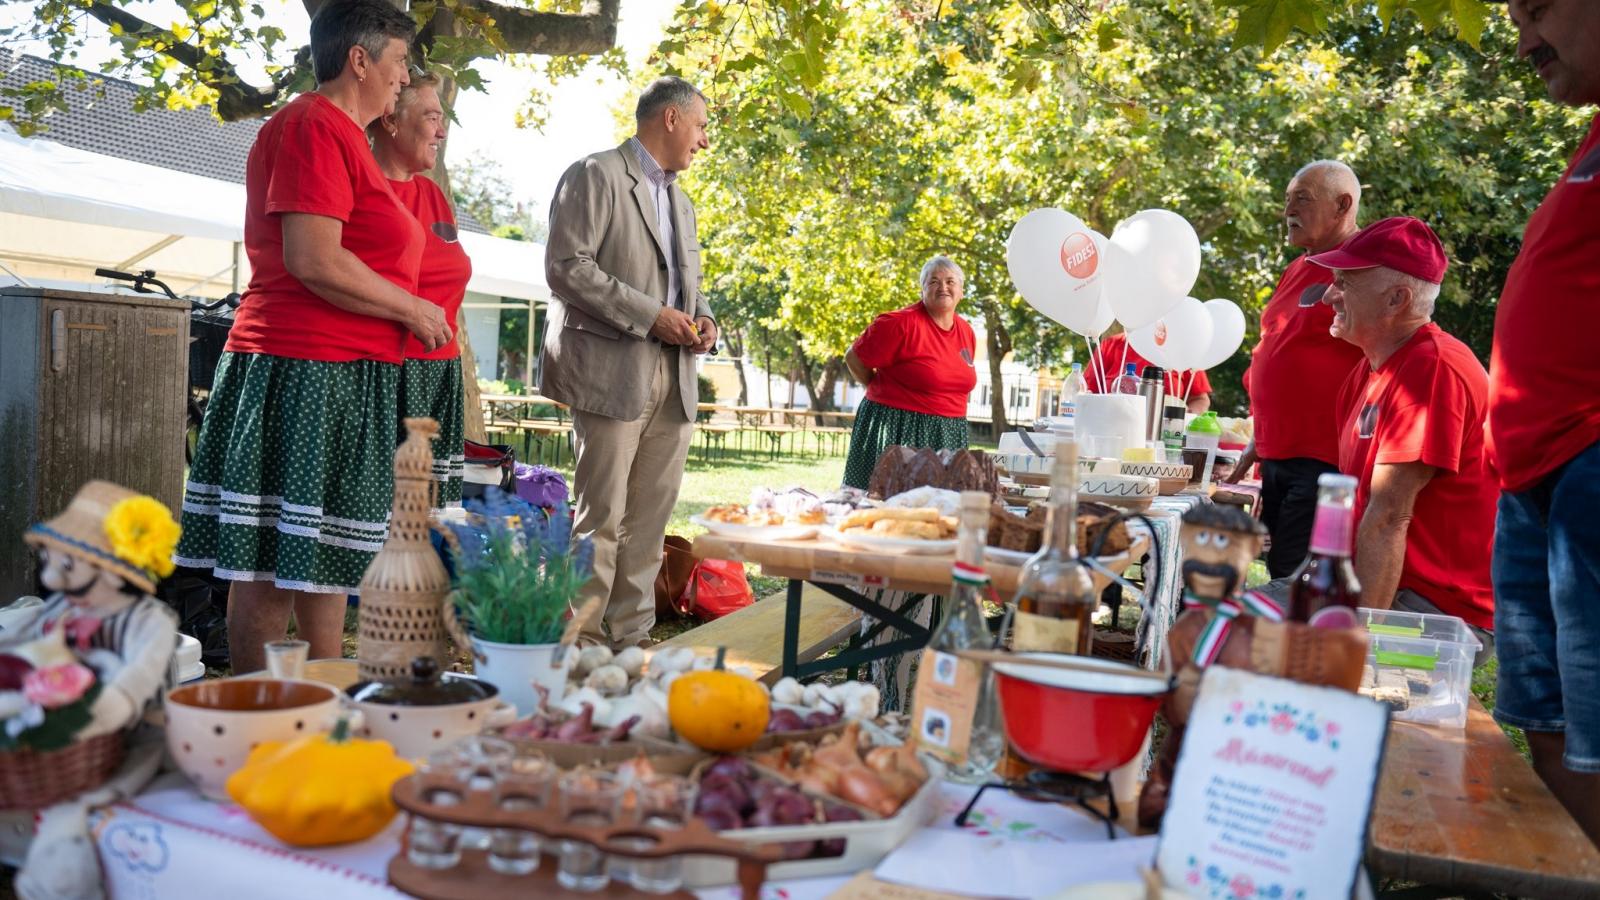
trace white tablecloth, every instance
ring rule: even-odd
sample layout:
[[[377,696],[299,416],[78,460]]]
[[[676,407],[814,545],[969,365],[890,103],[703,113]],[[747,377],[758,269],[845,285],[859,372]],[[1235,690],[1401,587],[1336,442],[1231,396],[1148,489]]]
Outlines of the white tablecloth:
[[[360,844],[310,850],[287,847],[260,828],[238,806],[206,800],[180,774],[167,774],[131,802],[109,808],[99,815],[94,827],[110,896],[119,900],[157,900],[200,896],[227,900],[279,900],[286,897],[392,900],[406,896],[386,885],[386,867],[397,846],[403,816],[381,834]],[[1034,896],[1081,882],[1133,878],[1135,862],[1147,862],[1153,856],[1153,838],[1125,838],[1107,846],[1102,826],[1069,807],[1025,801],[1000,791],[986,792],[968,828],[956,829],[952,820],[970,797],[973,788],[946,784],[939,818],[890,856],[877,869],[880,878],[942,890],[1019,897]],[[773,900],[821,900],[845,883],[849,876],[769,883],[762,895]],[[738,895],[734,888],[700,892],[707,900],[734,900]]]

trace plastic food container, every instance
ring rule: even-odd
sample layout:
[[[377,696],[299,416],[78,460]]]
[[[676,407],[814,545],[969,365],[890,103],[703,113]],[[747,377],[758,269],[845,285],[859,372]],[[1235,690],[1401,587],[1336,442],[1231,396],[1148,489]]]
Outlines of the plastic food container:
[[[1459,729],[1466,724],[1474,659],[1482,643],[1462,619],[1458,617],[1362,608],[1356,611],[1370,635],[1368,660],[1364,672],[1360,692],[1390,706],[1393,719]]]

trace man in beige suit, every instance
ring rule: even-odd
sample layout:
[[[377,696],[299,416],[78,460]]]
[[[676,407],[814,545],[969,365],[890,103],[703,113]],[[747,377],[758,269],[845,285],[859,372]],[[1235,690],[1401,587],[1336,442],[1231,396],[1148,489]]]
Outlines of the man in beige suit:
[[[584,635],[617,648],[646,644],[654,621],[653,583],[660,566],[664,530],[678,493],[698,402],[695,355],[708,352],[716,342],[718,328],[700,291],[701,271],[694,208],[674,180],[707,145],[707,100],[681,78],[663,77],[647,86],[636,108],[637,134],[622,146],[584,158],[565,171],[552,200],[545,274],[553,294],[540,361],[539,390],[574,410],[576,534],[594,542],[594,574],[579,600],[603,599],[603,622],[586,623]]]

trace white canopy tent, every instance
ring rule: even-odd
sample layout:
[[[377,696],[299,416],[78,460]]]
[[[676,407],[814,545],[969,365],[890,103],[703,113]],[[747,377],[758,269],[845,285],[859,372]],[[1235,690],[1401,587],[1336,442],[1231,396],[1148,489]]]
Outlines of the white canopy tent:
[[[243,185],[97,154],[36,138],[24,138],[0,126],[0,265],[28,282],[97,284],[94,268],[153,269],[178,293],[217,297],[248,284],[249,266],[241,250],[245,193]],[[475,265],[468,301],[497,302],[501,298],[529,302],[546,302],[550,296],[543,277],[543,245],[463,232],[460,240]]]

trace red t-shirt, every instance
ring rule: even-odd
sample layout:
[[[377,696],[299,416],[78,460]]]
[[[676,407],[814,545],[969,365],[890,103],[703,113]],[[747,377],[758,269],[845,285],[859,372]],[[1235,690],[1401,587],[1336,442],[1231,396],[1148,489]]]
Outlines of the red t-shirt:
[[[460,242],[455,219],[450,204],[437,184],[425,176],[416,176],[408,181],[389,181],[398,200],[421,222],[426,234],[416,294],[442,307],[452,335],[451,342],[431,352],[425,351],[421,342],[413,335],[407,334],[406,357],[410,359],[453,359],[460,354],[456,340],[457,316],[472,274],[471,262]]]
[[[285,269],[280,213],[303,213],[331,217],[343,222],[341,245],[386,280],[414,293],[425,235],[417,219],[401,206],[373,157],[363,131],[345,112],[314,91],[300,96],[273,115],[259,133],[247,161],[244,245],[253,272],[227,341],[228,351],[336,362],[370,359],[400,364],[408,332],[400,323],[339,309],[311,291]]]
[[[1145,368],[1152,364],[1127,344],[1126,334],[1120,332],[1100,341],[1099,364],[1085,365],[1083,374],[1089,391],[1095,393],[1107,392],[1100,379],[1100,369],[1104,370],[1106,377],[1114,383],[1116,378],[1124,372],[1127,364],[1136,365],[1136,376],[1141,376]],[[1165,372],[1166,392],[1169,396],[1183,397],[1186,389],[1191,397],[1212,393],[1212,388],[1205,370],[1193,370],[1175,371],[1169,370]],[[1126,359],[1122,352],[1126,346]]]
[[[966,418],[968,399],[978,380],[974,365],[976,343],[974,331],[958,314],[949,330],[939,328],[920,301],[904,308],[879,315],[852,346],[861,363],[876,371],[866,390],[866,399],[898,409],[945,417]]]
[[[1334,316],[1332,308],[1320,302],[1322,287],[1333,283],[1332,270],[1310,264],[1304,254],[1288,265],[1262,314],[1261,335],[1243,382],[1250,397],[1257,455],[1262,459],[1279,460],[1308,457],[1336,465],[1339,452],[1335,405],[1341,381],[1364,357],[1358,348],[1328,333]]]
[[[1570,165],[1527,223],[1521,251],[1509,271],[1497,310],[1491,357],[1489,433],[1492,462],[1503,490],[1523,491],[1600,439],[1600,366],[1596,360],[1594,333],[1600,326],[1600,119],[1598,115]]]
[[[1364,358],[1344,381],[1338,397],[1339,470],[1359,480],[1355,501],[1357,523],[1369,502],[1374,465],[1421,462],[1438,469],[1417,496],[1407,536],[1400,588],[1409,588],[1446,612],[1481,628],[1493,629],[1493,592],[1490,577],[1490,560],[1498,492],[1486,461],[1483,425],[1487,409],[1487,373],[1467,345],[1430,323],[1422,328],[1375,372]]]

